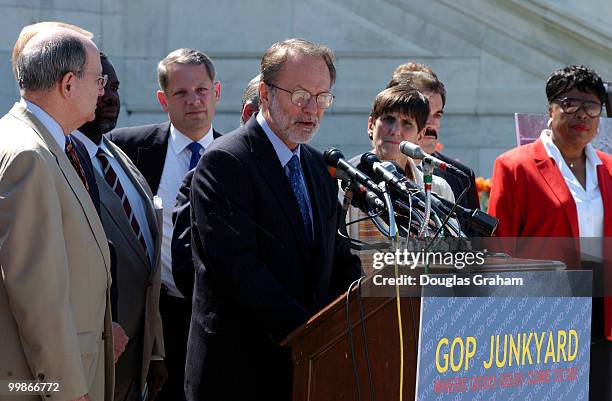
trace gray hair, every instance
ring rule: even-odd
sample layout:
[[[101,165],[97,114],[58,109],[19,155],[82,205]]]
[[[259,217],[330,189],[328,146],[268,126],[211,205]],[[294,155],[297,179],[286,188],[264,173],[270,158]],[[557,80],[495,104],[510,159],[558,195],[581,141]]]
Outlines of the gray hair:
[[[242,97],[242,108],[245,104],[249,103],[254,104],[257,108],[259,105],[259,93],[260,73],[258,75],[252,78],[249,82],[244,90]]]
[[[274,43],[265,53],[261,61],[261,80],[268,84],[273,83],[287,59],[289,54],[293,52],[303,54],[314,57],[322,57],[328,68],[330,76],[330,85],[334,84],[336,77],[336,70],[334,64],[335,57],[333,51],[329,48],[323,45],[315,43],[299,38],[295,38],[285,40],[281,42]]]
[[[67,72],[73,72],[78,78],[82,78],[87,58],[86,47],[82,40],[68,32],[62,32],[36,43],[25,47],[16,59],[16,71],[19,87],[24,90],[35,91],[47,90],[53,87]]]
[[[196,65],[202,65],[204,66],[211,81],[214,82],[216,74],[214,65],[211,59],[204,53],[195,49],[187,48],[181,48],[170,53],[158,63],[157,70],[158,81],[161,89],[165,92],[168,84],[168,67],[173,64]]]

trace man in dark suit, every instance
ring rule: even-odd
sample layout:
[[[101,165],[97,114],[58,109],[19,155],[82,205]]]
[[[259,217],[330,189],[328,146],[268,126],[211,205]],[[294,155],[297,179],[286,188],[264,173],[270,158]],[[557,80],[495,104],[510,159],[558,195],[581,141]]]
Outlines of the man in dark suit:
[[[175,283],[180,292],[187,298],[191,299],[194,285],[194,269],[192,256],[191,239],[191,218],[190,195],[191,183],[195,169],[191,169],[185,176],[177,197],[177,202],[172,216],[174,227],[172,241],[172,272]],[[241,110],[240,125],[244,125],[254,113],[258,111],[259,107],[259,89],[260,75],[258,74],[250,80],[243,92]]]
[[[434,174],[446,180],[450,186],[456,199],[469,185],[469,189],[458,205],[471,209],[479,209],[480,205],[475,182],[475,175],[473,170],[459,161],[436,150],[446,97],[446,90],[444,85],[430,67],[415,63],[407,63],[399,66],[395,69],[393,76],[387,87],[391,87],[400,83],[407,83],[421,92],[428,98],[430,109],[425,132],[419,144],[424,151],[445,162],[454,166],[466,174],[467,178],[456,176],[438,168],[434,168]],[[479,235],[476,231],[467,226],[464,221],[460,219],[464,232],[469,236],[475,236]]]
[[[166,364],[169,377],[158,395],[158,400],[178,401],[184,400],[183,382],[186,346],[191,310],[190,301],[185,299],[176,287],[172,275],[171,241],[173,229],[171,216],[177,195],[184,175],[194,167],[203,151],[219,133],[212,129],[212,121],[220,95],[220,83],[215,80],[215,68],[213,62],[206,54],[194,49],[179,49],[172,52],[159,62],[157,70],[160,89],[157,93],[157,98],[164,111],[168,113],[170,121],[160,124],[112,130],[108,138],[125,152],[144,176],[153,193],[161,199],[163,210],[163,230],[161,250],[161,275],[162,287],[160,299],[160,310],[163,326]]]
[[[161,224],[161,210],[155,211],[153,204],[153,196],[144,178],[124,153],[102,135],[115,127],[120,110],[119,81],[112,63],[102,53],[101,60],[103,74],[109,78],[103,96],[98,98],[95,119],[82,126],[74,135],[81,140],[88,155],[88,162],[94,166],[97,184],[101,197],[101,218],[107,238],[113,243],[118,275],[112,286],[119,290],[118,312],[114,317],[130,338],[125,350],[115,365],[115,384],[114,399],[118,401],[138,401],[147,387],[152,399],[167,376],[163,360],[163,339],[162,326],[159,310]]]
[[[359,258],[350,254],[347,243],[336,233],[340,217],[336,182],[329,176],[321,153],[306,144],[315,135],[325,110],[334,101],[330,89],[335,77],[332,52],[328,48],[300,39],[291,39],[275,44],[266,51],[261,62],[260,112],[237,130],[214,141],[198,165],[193,178],[191,195],[193,212],[192,237],[196,277],[187,357],[185,389],[188,400],[291,400],[292,366],[290,350],[279,345],[283,338],[347,288],[350,282],[360,276]]]

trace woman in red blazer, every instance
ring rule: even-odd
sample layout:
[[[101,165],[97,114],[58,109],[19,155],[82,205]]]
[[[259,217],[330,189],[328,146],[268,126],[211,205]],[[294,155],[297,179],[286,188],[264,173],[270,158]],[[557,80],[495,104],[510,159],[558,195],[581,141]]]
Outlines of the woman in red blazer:
[[[495,160],[490,199],[489,213],[499,219],[498,237],[531,237],[515,242],[514,256],[564,260],[570,268],[578,268],[585,258],[610,260],[612,255],[608,238],[612,237],[612,156],[594,149],[590,143],[596,134],[606,92],[601,79],[594,71],[582,66],[569,66],[554,72],[547,81],[546,90],[548,101],[549,129],[542,131],[540,138],[533,143],[516,148],[501,155]],[[604,302],[594,298],[593,313],[590,391],[592,399],[611,400],[612,363],[612,303],[608,297]],[[612,274],[606,274],[606,282],[612,279]],[[554,242],[541,237],[556,237]]]

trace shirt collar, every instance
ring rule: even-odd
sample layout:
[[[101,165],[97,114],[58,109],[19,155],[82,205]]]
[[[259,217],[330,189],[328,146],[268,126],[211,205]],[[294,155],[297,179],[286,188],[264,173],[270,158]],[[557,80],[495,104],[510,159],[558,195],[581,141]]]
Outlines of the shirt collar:
[[[551,136],[552,132],[550,129],[544,129],[541,133],[540,138],[549,157],[553,159],[559,167],[566,164],[562,156],[560,151],[553,141]],[[588,143],[585,148],[585,153],[588,163],[595,167],[603,163],[602,162],[596,153],[591,143]]]
[[[301,147],[299,144],[294,151],[291,151],[286,145],[272,130],[263,116],[261,112],[256,114],[256,119],[259,124],[272,144],[275,151],[277,155],[283,169],[289,161],[293,156],[293,155],[297,155],[299,160],[301,161],[300,156],[300,151]]]
[[[170,126],[170,145],[173,150],[177,155],[184,151],[186,147],[194,141],[182,133],[172,124]],[[213,133],[213,129],[212,124],[208,131],[198,142],[205,149],[211,144],[214,138]]]
[[[35,104],[21,97],[19,104],[25,108],[37,117],[43,125],[50,133],[61,149],[65,149],[66,141],[66,137],[60,124],[41,108]]]
[[[81,141],[85,147],[90,158],[91,159],[95,159],[98,149],[102,149],[103,152],[109,157],[115,158],[114,156],[107,147],[103,138],[99,145],[96,144],[83,133],[79,130],[75,130],[71,135],[71,136],[75,137]]]

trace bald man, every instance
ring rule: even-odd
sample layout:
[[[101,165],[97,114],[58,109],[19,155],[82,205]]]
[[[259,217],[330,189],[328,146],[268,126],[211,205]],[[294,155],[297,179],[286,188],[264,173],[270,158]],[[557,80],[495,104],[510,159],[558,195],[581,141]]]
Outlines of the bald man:
[[[2,271],[0,290],[0,325],[2,332],[0,343],[0,381],[38,380],[42,382],[58,383],[57,391],[47,391],[41,395],[51,400],[113,400],[113,358],[109,295],[110,281],[110,256],[103,228],[89,194],[90,189],[75,151],[70,133],[94,117],[97,99],[104,91],[104,82],[98,49],[90,39],[75,31],[62,28],[44,29],[32,37],[18,54],[14,66],[23,98],[0,120],[0,264]],[[40,400],[40,396],[24,395],[19,400]]]

